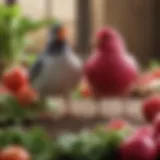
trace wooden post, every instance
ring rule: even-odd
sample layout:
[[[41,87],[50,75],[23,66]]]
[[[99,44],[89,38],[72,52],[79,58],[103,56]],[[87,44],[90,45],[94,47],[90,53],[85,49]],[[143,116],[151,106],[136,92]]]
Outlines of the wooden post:
[[[76,45],[77,43],[76,47],[77,51],[83,56],[85,56],[85,54],[89,52],[90,48],[90,43],[91,27],[91,4],[90,6],[91,0],[77,0],[76,3],[76,13],[77,11],[76,16],[77,14],[76,21],[76,34],[77,32],[76,36],[77,40]]]
[[[158,59],[160,59],[160,22],[159,18],[160,12],[159,8],[160,6],[160,2],[159,0],[155,0],[154,14],[153,19],[154,17],[154,45],[153,58]]]
[[[92,25],[93,31],[92,29],[93,39],[95,35],[95,34],[97,31],[98,30],[102,27],[105,26],[106,13],[106,9],[105,2],[107,0],[92,0]]]
[[[142,63],[146,64],[150,59],[154,51],[154,11],[155,7],[154,2],[154,0],[106,0],[106,14],[105,12],[106,18],[106,24],[112,25],[112,26],[116,28],[121,32],[125,39],[130,52],[134,53],[137,58]]]

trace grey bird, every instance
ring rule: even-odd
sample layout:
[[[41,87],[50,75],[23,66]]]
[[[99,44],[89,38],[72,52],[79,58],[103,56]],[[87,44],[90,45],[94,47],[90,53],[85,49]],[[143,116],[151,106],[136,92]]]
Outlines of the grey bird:
[[[48,40],[47,45],[43,53],[38,57],[36,61],[31,68],[30,71],[29,76],[30,74],[30,80],[33,87],[40,95],[43,99],[49,96],[61,97],[65,99],[64,100],[66,108],[66,113],[65,113],[67,117],[73,115],[71,107],[71,94],[78,84],[82,75],[82,62],[78,56],[73,52],[66,39],[66,34],[64,26],[61,24],[57,24],[52,27],[49,32]]]

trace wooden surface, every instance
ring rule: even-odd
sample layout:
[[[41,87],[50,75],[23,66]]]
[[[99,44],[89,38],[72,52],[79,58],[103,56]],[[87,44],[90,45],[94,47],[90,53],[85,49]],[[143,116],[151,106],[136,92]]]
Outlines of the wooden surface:
[[[108,121],[112,119],[119,118],[125,119],[124,117],[121,116],[122,110],[122,108],[127,110],[129,118],[126,119],[127,121],[128,121],[135,126],[145,123],[142,116],[140,111],[141,109],[141,100],[131,99],[126,103],[126,107],[124,108],[124,103],[121,101],[117,99],[113,99],[111,100],[107,100],[103,101],[103,111],[102,111],[105,118],[96,119],[94,116],[95,107],[93,101],[88,100],[80,101],[73,101],[72,106],[73,104],[73,110],[75,114],[75,117],[63,119],[62,117],[57,119],[54,119],[54,115],[49,118],[51,119],[43,119],[38,123],[37,124],[44,128],[52,135],[58,135],[62,133],[69,132],[78,132],[84,129],[91,129],[100,124],[107,124]],[[56,113],[56,117],[57,115],[59,118],[59,114],[63,116],[64,108],[63,102],[59,100],[59,113]]]
[[[109,100],[105,100],[101,101],[102,107],[103,116],[104,114],[106,117],[113,118],[118,116],[122,113],[122,109],[126,108],[128,115],[135,116],[140,120],[142,119],[140,111],[140,106],[141,100],[137,99],[130,99],[124,102],[122,99],[107,99]],[[75,115],[85,117],[93,117],[93,116],[95,112],[95,108],[96,104],[91,100],[78,100],[72,102],[72,108]],[[57,104],[59,107],[59,113],[62,114],[63,114],[64,110],[65,110],[65,106],[64,102],[60,99],[59,102],[57,99]]]
[[[93,101],[89,100],[77,101],[73,101],[72,105],[73,107],[74,114],[72,117],[66,118],[62,117],[65,110],[64,107],[63,102],[60,100],[57,101],[59,106],[59,108],[58,112],[54,113],[50,113],[49,115],[44,115],[40,117],[34,121],[25,121],[22,123],[22,127],[26,129],[37,126],[45,129],[49,135],[54,136],[58,136],[67,132],[70,132],[77,133],[85,129],[89,130],[94,128],[98,125],[107,125],[107,124],[110,120],[117,119],[123,119],[127,121],[132,125],[135,127],[141,125],[145,123],[142,116],[140,111],[141,107],[141,100],[131,99],[125,104],[126,107],[124,108],[124,104],[121,100],[115,99],[111,99],[113,100],[106,100],[102,102],[103,107],[102,111],[103,115],[103,117],[98,118],[94,118],[95,108]],[[10,127],[14,125],[13,121],[12,120],[0,126],[6,128],[6,127]],[[128,117],[123,117],[121,114],[123,109],[126,109]]]
[[[129,48],[130,52],[134,53],[140,62],[146,62],[150,59],[153,54],[153,52],[155,45],[155,39],[154,35],[155,31],[154,21],[155,13],[155,0],[106,0],[106,7],[105,12],[106,18],[105,20],[107,25],[110,25],[116,28],[121,32],[125,39]]]

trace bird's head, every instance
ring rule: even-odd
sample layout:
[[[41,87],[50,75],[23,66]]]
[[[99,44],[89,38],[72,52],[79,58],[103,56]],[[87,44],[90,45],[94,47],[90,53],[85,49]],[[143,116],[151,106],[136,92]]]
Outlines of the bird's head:
[[[101,29],[97,32],[96,39],[96,47],[104,51],[104,50],[109,51],[115,51],[123,48],[124,50],[125,46],[123,39],[119,33],[114,29],[112,28],[108,28],[106,27]]]
[[[61,24],[57,24],[55,25],[50,29],[49,34],[49,43],[53,43],[51,44],[56,43],[64,43],[66,40],[66,31],[65,27]]]

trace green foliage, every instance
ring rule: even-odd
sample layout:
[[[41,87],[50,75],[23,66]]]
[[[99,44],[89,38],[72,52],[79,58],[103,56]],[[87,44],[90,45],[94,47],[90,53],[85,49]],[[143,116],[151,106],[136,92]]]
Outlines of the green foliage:
[[[37,59],[37,55],[32,53],[27,53],[29,54],[23,54],[20,61],[27,64],[27,65],[29,68],[32,64],[33,66],[33,64],[36,60]]]
[[[73,99],[80,100],[84,98],[80,92],[78,87],[73,93],[72,95]]]
[[[19,59],[20,55],[24,49],[25,43],[26,34],[29,32],[34,31],[38,29],[55,23],[55,20],[51,19],[46,19],[38,21],[39,20],[33,20],[29,18],[22,16],[22,12],[20,7],[17,5],[12,5],[8,6],[6,5],[0,4],[0,59],[8,62],[9,63]]]
[[[10,94],[1,94],[0,97],[0,121],[4,122],[9,119],[13,119],[17,125],[20,125],[21,121],[25,119],[26,118],[31,118],[31,119],[36,117],[41,113],[46,112],[50,112],[50,111],[54,112],[56,108],[56,107],[53,103],[51,104],[47,104],[52,102],[48,101],[50,100],[46,100],[46,102],[44,103],[39,99],[32,104],[28,105],[21,105],[17,100],[15,96]],[[50,105],[52,105],[52,108],[51,107]],[[45,108],[44,106],[45,104]]]
[[[160,62],[156,60],[152,60],[149,65],[149,69],[152,69],[160,67]]]
[[[103,145],[101,149],[100,148],[101,152],[101,158],[100,158],[101,160],[110,159],[112,160],[117,159],[119,152],[118,154],[119,148],[119,147],[121,143],[125,138],[131,134],[131,130],[129,128],[125,128],[120,130],[111,130],[105,131],[104,128],[100,128],[102,127],[95,129],[95,133],[99,138],[100,136],[102,143],[103,141]]]
[[[116,160],[118,155],[119,145],[121,144],[122,140],[128,136],[128,132],[126,130],[116,131],[106,131],[102,129],[93,131],[82,131],[81,133],[77,134],[65,134],[60,136],[56,140],[50,137],[42,130],[38,128],[32,129],[28,131],[23,131],[19,129],[15,128],[6,130],[0,131],[0,149],[9,145],[14,145],[16,144],[21,146],[27,149],[30,153],[32,157],[32,159],[39,160],[83,160],[105,160],[107,159],[112,160]]]
[[[15,129],[13,128],[11,129],[0,131],[0,147],[1,149],[9,145],[19,145],[27,149],[30,153],[32,157],[32,159],[37,160],[54,160],[55,154],[54,150],[53,141],[51,141],[51,138],[42,130],[38,128],[32,129],[29,131],[23,131],[19,129],[15,128]]]
[[[104,160],[108,159],[113,160],[117,158],[118,154],[119,146],[122,141],[130,133],[126,130],[116,131],[106,131],[102,129],[101,130],[97,130],[93,132],[89,132],[89,131],[82,132],[78,135],[71,134],[67,134],[63,136],[60,136],[58,140],[57,141],[57,159],[60,160],[66,159],[69,160],[82,160],[80,159],[87,160]]]
[[[80,88],[78,85],[76,89],[72,94],[73,99],[78,100],[90,99],[92,97],[90,96],[86,96],[81,93]]]

